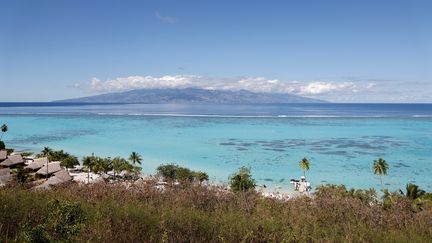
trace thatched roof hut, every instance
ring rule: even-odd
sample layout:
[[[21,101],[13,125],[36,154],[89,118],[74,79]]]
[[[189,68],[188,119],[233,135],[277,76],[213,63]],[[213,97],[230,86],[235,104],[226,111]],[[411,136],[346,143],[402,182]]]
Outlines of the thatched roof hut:
[[[48,163],[48,169],[46,164],[44,164],[42,168],[41,168],[35,173],[42,176],[50,175],[63,169],[61,167],[59,161],[55,161],[55,162]]]
[[[62,170],[55,173],[54,172],[54,177],[55,177],[63,181],[71,181],[72,179],[72,178],[69,173],[69,172],[63,169]]]
[[[24,161],[21,155],[20,154],[17,154],[13,155],[9,155],[7,158],[7,159],[0,163],[1,166],[6,167],[14,167],[18,165],[23,165],[24,163]]]
[[[72,181],[72,178],[66,170],[63,169],[57,172],[46,181],[40,185],[39,185],[35,188],[44,189],[48,189],[50,185],[51,186],[59,185],[67,182]]]
[[[44,166],[49,162],[47,157],[41,157],[43,158],[38,158],[33,160],[33,162],[29,163],[29,165],[25,167],[25,169],[36,170],[38,170]]]
[[[0,150],[0,162],[6,159],[7,157],[7,151],[5,150]]]

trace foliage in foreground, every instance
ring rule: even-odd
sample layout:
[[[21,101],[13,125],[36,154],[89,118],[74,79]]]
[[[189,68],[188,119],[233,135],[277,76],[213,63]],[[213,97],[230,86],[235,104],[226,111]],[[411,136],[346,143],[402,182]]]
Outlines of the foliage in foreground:
[[[190,184],[183,186],[169,187],[162,193],[149,184],[134,185],[128,189],[118,184],[96,184],[85,186],[72,185],[48,191],[26,190],[20,187],[0,189],[0,242],[4,242],[42,239],[46,242],[52,241],[97,242],[250,242],[429,242],[432,238],[432,207],[424,207],[421,211],[413,210],[412,201],[406,197],[400,197],[389,207],[384,208],[382,204],[371,201],[373,192],[351,191],[339,186],[322,186],[314,198],[303,197],[287,201],[281,201],[263,198],[252,192],[233,193],[216,189],[209,189],[198,184]]]

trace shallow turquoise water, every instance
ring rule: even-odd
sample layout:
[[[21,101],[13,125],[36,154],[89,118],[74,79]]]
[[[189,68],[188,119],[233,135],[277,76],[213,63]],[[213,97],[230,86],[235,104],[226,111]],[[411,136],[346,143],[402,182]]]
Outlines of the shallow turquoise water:
[[[214,181],[226,181],[229,175],[242,165],[250,166],[258,183],[271,186],[280,185],[284,188],[290,189],[289,179],[301,176],[302,172],[298,167],[298,161],[305,156],[311,160],[311,170],[306,174],[313,186],[324,183],[332,183],[345,184],[351,187],[380,188],[379,179],[373,175],[371,168],[374,158],[383,157],[390,163],[389,175],[383,178],[387,188],[393,189],[404,188],[406,183],[413,182],[428,190],[432,190],[432,118],[424,117],[351,118],[335,117],[330,118],[265,117],[207,117],[104,115],[87,114],[81,115],[24,115],[2,114],[0,118],[0,123],[8,123],[9,131],[3,138],[10,147],[40,151],[45,146],[65,150],[80,157],[94,153],[101,156],[127,156],[132,151],[136,151],[144,157],[143,172],[154,173],[155,168],[162,163],[174,162],[198,170],[206,171]]]

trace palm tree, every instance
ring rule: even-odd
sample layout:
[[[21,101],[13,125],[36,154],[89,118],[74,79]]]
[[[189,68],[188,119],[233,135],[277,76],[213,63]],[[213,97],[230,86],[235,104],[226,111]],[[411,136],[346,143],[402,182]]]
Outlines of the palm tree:
[[[46,165],[47,169],[46,167],[47,172],[46,179],[48,179],[48,174],[49,170],[48,169],[49,155],[51,155],[53,151],[52,149],[48,147],[44,147],[44,148],[41,152],[43,156],[48,157]]]
[[[381,185],[382,190],[383,188],[383,184],[382,177],[383,175],[387,175],[387,171],[389,167],[388,163],[384,159],[380,158],[378,160],[374,160],[373,164],[373,168],[374,174],[379,175],[380,177]]]
[[[44,147],[44,148],[41,152],[43,156],[48,157],[53,151],[52,149],[48,147]]]
[[[136,152],[132,152],[129,158],[129,162],[130,161],[135,165],[136,163],[140,165],[141,165],[142,158],[141,155],[140,155]]]
[[[83,166],[86,166],[87,168],[87,183],[89,183],[90,177],[90,171],[93,170],[93,167],[95,163],[94,162],[94,156],[92,153],[92,156],[87,156],[83,158]]]
[[[305,177],[305,172],[309,170],[310,168],[310,163],[309,161],[306,157],[302,159],[299,163],[299,167],[303,170],[304,174]]]
[[[114,177],[122,172],[122,171],[127,169],[129,167],[127,166],[128,164],[131,165],[123,158],[119,157],[115,157],[112,161],[112,165],[114,173]]]
[[[414,200],[424,195],[425,193],[425,191],[420,189],[416,184],[408,183],[406,186],[406,193],[405,195],[406,197],[411,199]],[[401,194],[405,194],[401,191],[400,189]]]
[[[0,140],[2,140],[2,138],[5,132],[6,133],[8,131],[8,127],[7,124],[3,124],[1,127],[1,131],[2,133],[0,137]]]

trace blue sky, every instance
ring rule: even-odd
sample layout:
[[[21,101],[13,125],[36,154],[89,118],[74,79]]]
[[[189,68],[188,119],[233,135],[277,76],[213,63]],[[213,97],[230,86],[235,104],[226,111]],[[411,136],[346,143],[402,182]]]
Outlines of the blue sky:
[[[0,82],[2,91],[0,101],[45,101],[139,88],[173,87],[179,88],[192,86],[215,89],[245,89],[258,92],[273,92],[288,93],[340,102],[432,102],[432,1],[303,1],[190,1],[184,0],[166,1],[48,0],[29,1],[11,0],[0,0]]]

